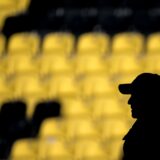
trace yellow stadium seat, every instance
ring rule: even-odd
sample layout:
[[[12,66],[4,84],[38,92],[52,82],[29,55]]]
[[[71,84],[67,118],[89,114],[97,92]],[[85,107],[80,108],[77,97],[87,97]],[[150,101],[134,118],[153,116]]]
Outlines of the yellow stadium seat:
[[[46,93],[49,98],[62,98],[67,97],[74,96],[74,97],[79,95],[77,83],[74,75],[72,74],[68,74],[69,73],[65,74],[56,74],[50,77],[46,82],[47,93]]]
[[[107,155],[106,151],[103,146],[99,141],[94,140],[90,141],[92,140],[88,140],[84,141],[80,141],[75,144],[75,159],[79,159],[92,160],[107,160],[108,158],[108,153]]]
[[[6,37],[2,34],[0,34],[0,56],[5,53],[6,49]]]
[[[96,139],[100,137],[100,134],[98,129],[97,131],[96,125],[92,119],[88,118],[82,118],[76,117],[78,118],[66,118],[66,121],[64,130],[66,134],[66,139],[70,140],[68,141],[79,140],[92,139]]]
[[[80,75],[82,74],[84,74],[101,73],[99,72],[103,73],[107,73],[109,69],[107,65],[107,60],[97,54],[93,54],[92,56],[93,51],[91,54],[79,55],[78,53],[77,56],[75,58],[75,63],[74,61],[75,67],[75,73]]]
[[[3,61],[4,65],[5,73],[8,75],[20,74],[33,73],[38,73],[38,67],[35,62],[35,61],[31,56],[27,55],[23,54],[25,55],[22,55],[6,56]]]
[[[42,139],[58,138],[63,138],[64,135],[63,130],[63,124],[61,119],[59,118],[48,118],[44,120],[41,125],[40,128],[38,135],[39,138]]]
[[[72,98],[68,98],[62,99],[62,105],[61,112],[62,116],[64,116],[66,118],[76,118],[78,117],[85,118],[90,116],[90,110],[89,106],[87,106],[85,102],[81,99],[76,97]]]
[[[68,56],[71,55],[74,50],[75,44],[75,38],[73,34],[68,32],[69,33],[65,32],[52,32],[45,35],[45,36],[43,40],[42,47],[42,53],[45,54],[51,54],[63,56],[62,55]]]
[[[114,90],[112,82],[110,78],[105,74],[95,74],[93,75],[89,75],[85,77],[79,82],[80,92],[83,95],[81,96],[88,97],[94,97],[105,96],[109,95],[109,96],[114,94]]]
[[[94,99],[92,103],[93,103],[92,106],[92,114],[93,118],[98,119],[118,117],[121,117],[125,115],[125,110],[120,106],[120,102],[119,102],[118,98],[114,97],[100,97],[95,99]]]
[[[121,32],[123,33],[119,33],[113,36],[112,43],[112,53],[115,54],[141,54],[143,52],[144,46],[144,37],[141,33],[135,32]]]
[[[28,160],[28,159],[32,160],[36,160],[37,152],[37,141],[35,139],[28,138],[24,139],[16,140],[13,144],[12,149],[11,147],[10,160]]]
[[[35,55],[39,52],[40,42],[40,38],[38,34],[34,32],[22,32],[20,33],[15,33],[9,38],[8,47],[8,53],[9,55],[24,54],[30,55],[34,56]]]
[[[65,58],[67,57],[61,56],[54,56],[50,54],[51,55],[45,55],[38,58],[36,62],[39,69],[39,73],[42,75],[51,74],[62,73],[66,73],[68,72],[73,73],[74,71],[73,61],[70,59]]]
[[[73,156],[70,148],[65,141],[61,140],[54,138],[56,139],[41,140],[40,138],[39,142],[38,153],[37,159],[43,159],[54,160],[52,159],[57,160],[70,160],[74,159],[72,158]]]
[[[101,136],[102,140],[107,142],[109,139],[120,138],[122,139],[124,135],[128,132],[129,128],[129,126],[125,118],[124,120],[122,117],[117,118],[119,117],[115,118],[117,117],[113,118],[108,118],[104,119],[98,123],[101,123],[99,124],[101,128]]]
[[[30,97],[38,95],[40,95],[44,94],[44,89],[42,81],[41,81],[39,76],[36,74],[25,74],[27,75],[23,74],[25,75],[18,75],[14,77],[16,78],[13,78],[12,83],[14,90],[14,94],[18,96],[24,96],[28,97],[28,96]]]
[[[108,63],[109,69],[109,73],[112,74],[128,74],[137,72],[141,72],[142,70],[142,65],[140,59],[136,55],[132,54],[118,54],[116,55],[112,55],[109,60],[108,62],[109,64]]]
[[[160,57],[160,54],[148,54],[145,56],[144,57],[142,61],[143,65],[143,71],[145,72],[149,72],[160,73],[160,65],[159,61]]]
[[[100,55],[108,54],[110,50],[110,37],[107,33],[99,32],[88,32],[90,33],[85,33],[79,36],[77,44],[77,50],[78,54],[88,54],[88,52],[92,54],[96,53],[97,54],[102,54]]]
[[[14,77],[13,78],[10,83],[11,83],[13,95],[14,98],[20,98],[24,100],[26,102],[27,106],[27,116],[30,118],[32,115],[34,111],[35,107],[35,105],[38,101],[43,100],[46,98],[46,90],[43,84],[43,82],[37,74],[32,74],[32,73],[30,74],[26,74],[18,75]]]
[[[149,35],[148,36],[146,40],[146,54],[160,54],[160,43],[159,45],[160,41],[160,32],[155,32],[157,33],[152,33]]]

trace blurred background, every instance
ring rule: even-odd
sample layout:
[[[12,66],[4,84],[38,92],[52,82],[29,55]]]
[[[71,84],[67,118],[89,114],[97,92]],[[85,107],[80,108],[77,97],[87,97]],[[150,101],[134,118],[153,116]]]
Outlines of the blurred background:
[[[125,95],[121,95],[118,91],[118,84],[130,82],[139,74],[143,72],[147,72],[160,73],[160,2],[157,0],[147,1],[141,0],[88,0],[84,1],[64,0],[0,0],[0,159],[21,160],[101,160],[120,160],[123,155],[122,149],[123,145],[123,138],[135,121],[131,116],[129,107],[127,103],[129,96]]]

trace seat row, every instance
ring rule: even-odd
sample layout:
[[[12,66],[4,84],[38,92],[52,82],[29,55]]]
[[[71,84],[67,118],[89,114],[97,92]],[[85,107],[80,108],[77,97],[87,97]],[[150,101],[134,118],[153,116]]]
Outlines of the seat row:
[[[1,56],[3,53],[12,54],[29,54],[34,55],[40,52],[46,54],[63,54],[70,55],[74,53],[83,54],[91,53],[91,54],[95,53],[100,54],[110,54],[108,53],[117,54],[125,54],[123,53],[132,54],[139,54],[146,53],[148,54],[159,53],[160,49],[159,43],[160,39],[160,32],[152,33],[147,37],[139,32],[126,32],[118,33],[112,36],[104,32],[92,32],[84,33],[77,37],[73,34],[68,32],[54,32],[48,33],[41,38],[39,34],[31,32],[23,32],[21,33],[16,33],[10,36],[8,40],[6,40],[5,36],[1,34],[0,37],[0,42],[1,46],[0,51]]]

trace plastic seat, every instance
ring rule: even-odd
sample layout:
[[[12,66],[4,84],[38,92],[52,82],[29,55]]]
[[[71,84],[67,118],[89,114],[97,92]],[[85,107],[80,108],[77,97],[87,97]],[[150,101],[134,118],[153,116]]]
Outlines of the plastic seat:
[[[113,139],[116,138],[123,138],[124,135],[128,132],[129,126],[126,120],[122,118],[114,117],[116,118],[108,118],[104,119],[100,122],[101,130],[101,137],[103,141],[106,141],[113,138]]]
[[[36,160],[37,153],[36,150],[37,147],[36,146],[37,143],[35,139],[33,139],[27,138],[29,139],[24,139],[16,140],[13,145],[11,150],[10,157],[11,160],[28,160],[28,159],[32,160]]]
[[[68,56],[71,55],[73,51],[75,46],[74,47],[75,43],[75,39],[74,35],[68,32],[52,32],[45,35],[45,36],[43,40],[42,47],[42,53],[45,54],[50,54],[63,56],[62,55]]]
[[[71,149],[70,148],[65,141],[61,140],[54,138],[56,139],[43,140],[39,140],[38,155],[38,159],[47,159],[51,160],[49,159],[64,160],[71,160],[73,156],[72,155]]]
[[[92,110],[92,114],[93,118],[97,119],[110,118],[117,117],[121,117],[126,114],[123,112],[125,111],[120,105],[118,99],[119,98],[111,97],[100,97],[93,100]]]
[[[157,51],[157,54],[155,54],[152,52],[154,54],[148,54],[144,57],[142,61],[143,67],[143,71],[146,72],[152,72],[159,73],[160,69],[159,59],[160,57],[160,55]]]
[[[80,91],[82,95],[82,96],[87,97],[96,97],[103,96],[112,95],[114,94],[114,90],[113,85],[110,78],[105,74],[96,74],[94,75],[89,75],[85,77],[79,82],[80,90]]]
[[[63,73],[73,73],[74,71],[73,61],[70,59],[65,58],[67,57],[62,56],[58,55],[60,56],[54,56],[50,54],[51,55],[45,55],[38,58],[40,59],[37,59],[36,64],[39,69],[38,73],[39,72],[42,75],[50,74]]]
[[[47,91],[46,95],[51,98],[55,97],[55,98],[59,97],[58,98],[62,97],[61,98],[73,96],[71,97],[75,96],[74,97],[79,95],[79,93],[77,83],[74,75],[72,74],[56,74],[52,76],[45,82],[47,90]]]
[[[75,58],[75,73],[79,75],[84,74],[103,73],[107,73],[109,69],[108,67],[107,60],[102,57],[97,54],[99,53],[93,54],[93,52],[89,51],[88,50],[87,54],[79,55],[78,53],[77,56]]]
[[[62,128],[63,130],[63,127],[62,122],[60,118],[48,118],[44,120],[40,126],[39,133],[38,132],[38,137],[42,139],[58,138],[63,138],[64,135],[62,134],[64,134]]]
[[[35,61],[31,56],[27,55],[24,54],[24,55],[7,56],[6,56],[3,61],[3,65],[5,68],[5,73],[8,75],[26,74],[31,73],[38,73],[38,66],[35,62]]]
[[[10,36],[8,44],[8,54],[11,55],[22,54],[29,55],[33,56],[37,54],[39,50],[40,44],[40,38],[38,34],[34,32],[23,32],[19,33],[14,33],[14,34]]]
[[[38,75],[34,74],[29,74],[31,75],[25,74],[27,75],[23,74],[25,75],[21,75],[14,77],[11,83],[11,84],[13,91],[13,96],[16,98],[21,98],[25,100],[27,104],[28,108],[27,109],[27,114],[31,115],[34,109],[34,104],[41,99],[43,99],[44,96],[45,98],[45,90],[43,84],[40,79]]]
[[[77,117],[81,118],[85,118],[90,116],[90,110],[89,106],[87,106],[85,102],[81,99],[76,97],[72,98],[66,98],[62,99],[62,107],[61,112],[63,117],[64,116],[66,118],[77,118]]]
[[[109,60],[108,62],[109,64],[108,63],[109,69],[109,73],[112,74],[128,74],[137,72],[141,72],[142,70],[142,65],[140,59],[136,55],[132,54],[133,55],[129,54],[118,54],[120,55],[116,54],[118,55],[112,55]]]
[[[160,32],[155,32],[157,33],[153,33],[149,34],[146,40],[146,54],[159,54],[160,52],[160,43],[159,45],[160,41]]]
[[[108,157],[108,153],[107,155],[106,151],[103,146],[99,141],[94,140],[90,141],[92,140],[88,140],[84,141],[78,141],[75,145],[75,159],[79,159],[94,160],[100,159],[101,160],[106,160]]]
[[[81,34],[78,39],[77,46],[77,50],[78,54],[87,54],[89,52],[93,54],[96,50],[96,54],[105,55],[103,54],[108,54],[110,50],[109,46],[110,44],[110,37],[107,33],[99,32],[89,32],[87,33]]]
[[[65,127],[66,139],[70,140],[68,141],[79,140],[96,139],[100,137],[99,131],[97,129],[95,124],[93,120],[89,118],[82,118],[79,117],[75,118],[67,118],[66,121]]]
[[[141,54],[143,52],[144,46],[144,37],[141,33],[135,32],[123,32],[121,33],[115,34],[112,40],[112,53],[115,54]]]

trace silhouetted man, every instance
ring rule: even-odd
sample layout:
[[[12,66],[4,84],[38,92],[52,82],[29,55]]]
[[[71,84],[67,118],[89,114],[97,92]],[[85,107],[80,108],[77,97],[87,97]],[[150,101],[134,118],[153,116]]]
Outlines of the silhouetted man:
[[[139,75],[138,75],[132,83],[128,84],[120,84],[119,87],[119,91],[123,94],[131,94],[131,96],[129,100],[128,99],[128,103],[131,107],[132,117],[137,119],[133,126],[125,136],[123,139],[125,141],[124,144],[123,149],[124,153],[123,160],[156,160],[160,159],[160,111],[159,113],[160,107],[160,76],[157,74],[147,73],[143,73]]]

